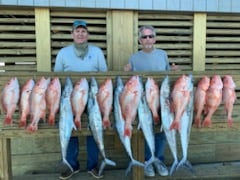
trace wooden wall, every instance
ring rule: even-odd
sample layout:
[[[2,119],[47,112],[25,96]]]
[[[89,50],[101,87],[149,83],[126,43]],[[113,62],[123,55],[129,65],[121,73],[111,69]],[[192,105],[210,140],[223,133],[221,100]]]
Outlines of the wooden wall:
[[[239,44],[240,40],[240,14],[234,14],[179,13],[165,13],[156,11],[152,12],[143,11],[103,10],[93,11],[86,9],[29,8],[8,9],[0,9],[0,70],[2,78],[6,73],[9,75],[18,73],[23,74],[27,72],[37,73],[40,72],[50,72],[54,66],[56,54],[60,48],[73,42],[70,35],[72,21],[76,19],[83,19],[88,22],[90,34],[90,38],[89,42],[101,47],[104,52],[110,71],[122,71],[123,65],[127,63],[129,58],[132,53],[141,48],[137,41],[137,31],[139,26],[147,24],[152,25],[157,29],[157,40],[156,47],[164,49],[168,52],[170,62],[173,62],[180,65],[183,71],[205,72],[214,73],[216,68],[220,73],[223,69],[227,73],[232,71],[237,72],[240,70],[240,48]],[[58,137],[45,139],[22,137],[13,139],[11,143],[13,159],[12,163],[14,175],[37,171],[45,171],[56,172],[56,166],[60,160],[60,149]],[[195,163],[235,160],[240,158],[236,150],[240,148],[239,141],[239,127],[231,131],[224,129],[221,131],[201,131],[195,130],[192,135],[190,150],[190,159]],[[107,153],[115,159],[117,158],[121,165],[116,168],[125,168],[128,160],[124,150],[120,145],[119,139],[112,136],[108,136],[106,141]],[[84,171],[86,160],[85,138],[80,138],[81,145],[79,159]],[[214,117],[216,122],[224,120],[223,105]],[[169,150],[167,149],[166,163],[170,164],[172,159]],[[237,108],[234,111],[234,117],[239,123],[239,114]],[[3,85],[7,79],[1,79],[1,88]],[[229,150],[235,156],[226,154]],[[240,77],[236,75],[238,86]],[[237,88],[239,98],[239,87],[238,90]],[[38,76],[33,76],[37,79]]]
[[[70,35],[72,21],[76,19],[83,19],[87,21],[89,26],[90,36],[89,42],[99,46],[104,52],[110,71],[118,71],[123,69],[123,65],[127,63],[131,54],[140,49],[137,39],[137,31],[139,26],[147,24],[155,27],[157,31],[157,40],[156,47],[164,49],[168,52],[170,63],[174,62],[180,65],[182,70],[190,70],[197,71],[218,69],[219,70],[231,69],[240,70],[240,65],[238,61],[240,56],[239,46],[237,45],[240,41],[240,26],[239,22],[240,18],[239,14],[217,14],[195,13],[170,13],[139,11],[105,10],[94,11],[83,9],[66,9],[32,8],[24,9],[9,9],[5,10],[1,9],[0,22],[0,48],[1,46],[0,55],[0,71],[43,71],[47,72],[51,71],[54,65],[56,55],[59,49],[73,42]]]

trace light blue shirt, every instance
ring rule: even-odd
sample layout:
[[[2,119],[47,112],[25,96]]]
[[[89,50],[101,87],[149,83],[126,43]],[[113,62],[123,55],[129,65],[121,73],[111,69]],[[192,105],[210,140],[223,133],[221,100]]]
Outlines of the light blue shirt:
[[[61,49],[58,53],[56,59],[54,70],[54,72],[99,72],[97,71],[105,72],[107,71],[107,67],[104,55],[101,49],[93,45],[88,44],[88,52],[84,58],[83,59],[77,56],[74,50],[74,45],[72,44]]]
[[[161,49],[154,49],[152,52],[148,53],[147,53],[143,51],[142,50],[137,52],[130,57],[129,62],[131,65],[132,71],[166,71],[170,70],[170,68],[168,58],[166,51],[165,51]]]

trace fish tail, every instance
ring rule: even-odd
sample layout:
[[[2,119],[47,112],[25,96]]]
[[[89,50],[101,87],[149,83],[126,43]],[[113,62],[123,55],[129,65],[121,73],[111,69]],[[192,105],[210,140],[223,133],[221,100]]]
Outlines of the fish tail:
[[[154,115],[153,120],[154,120],[154,124],[159,124],[160,123],[160,119],[158,115]]]
[[[173,129],[179,130],[180,129],[180,125],[179,121],[175,120],[174,120],[171,125],[170,128],[170,130],[174,130]]]
[[[74,123],[77,129],[81,129],[81,121],[79,119],[75,119]]]
[[[228,118],[227,123],[228,127],[232,127],[233,123],[233,122],[232,118]]]
[[[72,167],[67,161],[64,157],[63,162],[65,164],[70,168],[72,172],[74,171]]]
[[[187,160],[181,160],[177,166],[176,169],[177,170],[181,167],[183,166],[187,168],[190,172],[194,173],[193,167],[191,163]]]
[[[131,137],[132,134],[131,129],[130,127],[125,127],[124,133],[124,137],[125,136]]]
[[[105,160],[103,160],[100,166],[98,174],[100,176],[102,173],[106,165],[106,164]]]
[[[170,176],[172,176],[175,171],[176,171],[178,163],[178,160],[175,160],[172,165],[170,170],[170,174],[169,172]]]
[[[116,163],[115,162],[111,160],[106,158],[105,160],[104,160],[107,165],[116,166]]]
[[[37,131],[38,130],[38,126],[36,125],[31,124],[27,127],[27,131],[31,133]]]
[[[103,122],[103,128],[105,129],[110,127],[111,125],[111,123],[109,119],[104,119]]]
[[[12,124],[12,118],[10,116],[6,116],[5,121],[4,119],[4,124],[7,125],[8,124]]]
[[[142,163],[134,159],[131,159],[133,160],[129,163],[128,167],[125,172],[125,176],[129,175],[128,174],[131,170],[133,166],[138,166],[142,167],[146,166]]]
[[[25,119],[21,119],[19,122],[19,127],[26,127],[26,120]]]
[[[49,115],[48,124],[52,126],[55,125],[55,115],[53,114],[51,114]]]
[[[196,116],[195,119],[194,123],[196,127],[200,128],[201,126],[201,121],[199,116]]]
[[[116,166],[116,163],[113,161],[109,159],[105,158],[102,162],[99,169],[98,175],[100,176],[102,173],[106,165]]]
[[[212,122],[211,124],[211,119],[207,117],[206,117],[203,122],[202,126],[205,127],[211,127],[211,126]]]
[[[145,167],[147,167],[154,162],[158,160],[158,159],[153,156],[149,159],[149,160],[145,162]]]

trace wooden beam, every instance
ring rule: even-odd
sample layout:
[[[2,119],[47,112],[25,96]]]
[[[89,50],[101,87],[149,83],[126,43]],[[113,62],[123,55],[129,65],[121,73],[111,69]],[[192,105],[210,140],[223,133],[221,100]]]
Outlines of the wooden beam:
[[[107,59],[106,59],[108,67],[108,70],[113,70],[114,64],[112,49],[113,47],[112,43],[113,45],[112,35],[114,34],[112,30],[112,15],[111,11],[107,11],[106,22],[107,20],[106,26],[107,30],[106,35],[107,33]]]
[[[10,139],[2,138],[0,138],[0,179],[9,180],[13,179],[12,178],[11,160],[11,152]]]
[[[37,67],[37,71],[48,72],[52,71],[51,70],[51,45],[50,26],[50,13],[49,8],[35,8],[35,22],[36,42],[36,49]]]
[[[195,13],[194,15],[194,19],[193,42],[193,71],[204,71],[205,69],[205,63],[206,45],[206,13]]]
[[[112,35],[112,45],[113,53],[112,57],[114,61],[114,65],[113,70],[116,71],[122,71],[125,64],[127,64],[128,60],[130,56],[133,52],[133,19],[134,15],[133,11],[123,11],[116,10],[112,11],[112,32],[114,32]]]

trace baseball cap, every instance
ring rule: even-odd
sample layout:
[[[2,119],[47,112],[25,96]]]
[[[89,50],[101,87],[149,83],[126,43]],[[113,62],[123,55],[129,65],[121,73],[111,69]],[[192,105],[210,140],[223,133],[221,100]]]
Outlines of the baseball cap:
[[[76,20],[73,22],[73,26],[72,24],[73,29],[75,29],[79,27],[83,27],[83,28],[87,29],[87,23],[85,21],[81,20]]]

